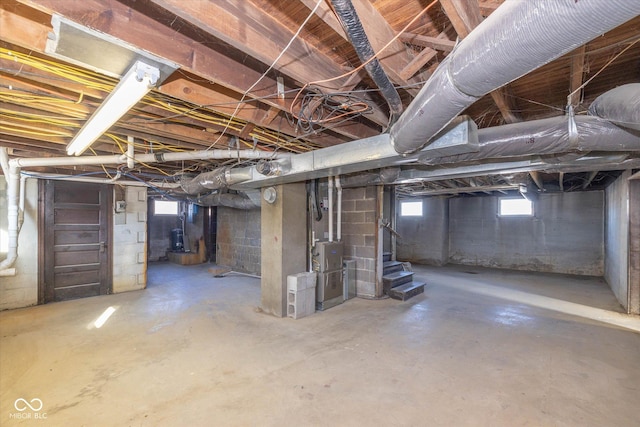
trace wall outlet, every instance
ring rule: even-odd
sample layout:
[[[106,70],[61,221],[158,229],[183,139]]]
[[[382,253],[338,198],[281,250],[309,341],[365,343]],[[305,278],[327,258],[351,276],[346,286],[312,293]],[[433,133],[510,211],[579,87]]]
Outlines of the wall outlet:
[[[115,212],[117,213],[121,213],[126,211],[126,202],[124,201],[116,201],[115,204]]]

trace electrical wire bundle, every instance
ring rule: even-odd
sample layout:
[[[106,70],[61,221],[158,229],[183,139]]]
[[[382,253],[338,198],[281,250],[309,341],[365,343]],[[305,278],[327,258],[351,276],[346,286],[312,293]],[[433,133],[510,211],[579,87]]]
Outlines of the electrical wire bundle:
[[[354,118],[371,112],[372,108],[367,101],[348,92],[339,92],[327,94],[323,93],[319,88],[310,88],[299,100],[299,108],[298,112],[287,116],[290,124],[305,133],[308,133],[320,130],[330,124],[334,124],[339,121],[350,120]]]

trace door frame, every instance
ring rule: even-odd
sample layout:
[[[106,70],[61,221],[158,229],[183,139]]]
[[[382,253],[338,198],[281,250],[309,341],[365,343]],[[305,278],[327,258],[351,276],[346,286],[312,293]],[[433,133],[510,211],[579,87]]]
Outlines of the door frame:
[[[38,281],[38,305],[45,304],[45,281],[46,273],[44,267],[45,261],[46,223],[46,208],[45,204],[46,198],[46,179],[38,179],[38,218],[37,222],[38,240],[38,269],[37,273]],[[107,294],[113,294],[113,193],[113,185],[106,184],[102,184],[106,195],[107,211],[106,220],[107,233],[106,231],[107,240],[106,244],[107,250],[107,264],[106,268]]]

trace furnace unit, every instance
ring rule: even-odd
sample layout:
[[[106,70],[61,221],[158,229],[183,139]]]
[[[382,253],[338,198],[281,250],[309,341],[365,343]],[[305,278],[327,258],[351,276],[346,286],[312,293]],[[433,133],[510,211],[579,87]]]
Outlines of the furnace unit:
[[[318,279],[316,289],[316,310],[323,310],[330,308],[343,302],[343,244],[340,242],[317,242],[315,246],[314,257],[314,264],[318,274]]]

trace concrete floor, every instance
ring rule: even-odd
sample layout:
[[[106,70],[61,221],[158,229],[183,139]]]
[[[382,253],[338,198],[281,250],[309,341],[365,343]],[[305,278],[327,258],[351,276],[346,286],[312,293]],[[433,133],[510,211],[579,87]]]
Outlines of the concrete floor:
[[[273,318],[259,311],[260,280],[239,276],[212,278],[205,265],[188,267],[166,264],[150,265],[148,290],[59,303],[0,313],[0,425],[109,426],[508,426],[638,426],[640,401],[640,318],[623,315],[609,288],[599,279],[457,267],[435,268],[416,267],[417,275],[427,280],[426,293],[408,301],[358,299],[299,320]],[[35,413],[18,401],[23,420],[16,420],[15,400],[23,399],[43,408]],[[109,306],[117,309],[100,329],[91,325]]]

